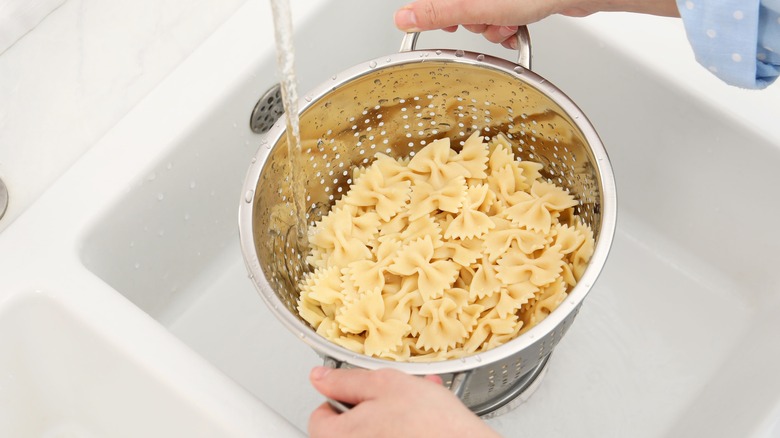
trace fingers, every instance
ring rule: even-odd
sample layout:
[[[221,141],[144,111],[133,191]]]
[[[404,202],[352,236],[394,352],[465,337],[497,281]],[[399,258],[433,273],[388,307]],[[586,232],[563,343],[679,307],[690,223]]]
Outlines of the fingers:
[[[396,25],[399,29],[407,31],[422,31],[442,28],[465,23],[490,23],[489,14],[483,19],[474,20],[475,16],[484,16],[485,12],[491,9],[482,3],[492,3],[490,2],[459,0],[418,0],[396,11],[395,19]]]
[[[548,0],[528,0],[520,2],[516,0],[495,0],[491,1],[475,0],[416,0],[397,11],[395,15],[395,24],[401,30],[408,31],[420,31],[445,28],[456,25],[472,23],[499,26],[514,26],[532,23],[554,13],[561,2],[552,2]]]
[[[333,410],[329,404],[327,402],[323,403],[310,414],[308,425],[309,436],[312,438],[316,438],[320,436],[327,435],[324,431],[334,431],[339,429],[339,414]]]
[[[393,383],[395,379],[393,374],[399,372],[391,370],[372,371],[359,369],[334,369],[326,367],[315,367],[310,374],[312,385],[323,395],[330,398],[352,404],[358,404],[365,401],[370,400],[395,389]]]

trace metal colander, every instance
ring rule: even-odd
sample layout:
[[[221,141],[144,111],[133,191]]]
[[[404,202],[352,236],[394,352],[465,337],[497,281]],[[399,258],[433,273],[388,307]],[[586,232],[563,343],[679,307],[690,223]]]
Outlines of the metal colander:
[[[436,138],[449,137],[455,147],[477,129],[488,138],[503,132],[511,139],[518,157],[543,163],[543,177],[567,189],[580,202],[575,211],[592,227],[596,241],[595,250],[586,272],[561,305],[540,323],[512,341],[488,351],[458,359],[427,363],[395,362],[357,354],[323,338],[298,316],[296,308],[298,296],[297,281],[306,270],[305,255],[297,247],[284,117],[268,131],[248,171],[240,211],[240,241],[250,276],[265,302],[281,322],[333,366],[374,369],[390,367],[415,375],[438,374],[471,410],[486,417],[505,410],[542,373],[548,357],[573,321],[584,299],[604,265],[614,232],[616,217],[616,193],[610,163],[599,137],[583,113],[565,94],[531,70],[527,31],[517,33],[521,48],[518,63],[481,54],[459,50],[415,50],[416,34],[406,35],[400,53],[378,58],[344,71],[305,95],[300,104],[302,152],[297,171],[301,174],[306,193],[307,220],[310,224],[320,219],[349,188],[353,167],[369,164],[378,151],[394,157],[408,157]]]

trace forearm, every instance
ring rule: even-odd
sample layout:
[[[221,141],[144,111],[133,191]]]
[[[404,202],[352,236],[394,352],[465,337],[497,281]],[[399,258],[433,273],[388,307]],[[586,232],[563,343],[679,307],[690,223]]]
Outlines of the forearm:
[[[573,16],[585,16],[597,12],[629,12],[649,14],[662,16],[679,17],[679,12],[675,0],[564,0],[559,3],[561,8],[557,12],[564,15]]]

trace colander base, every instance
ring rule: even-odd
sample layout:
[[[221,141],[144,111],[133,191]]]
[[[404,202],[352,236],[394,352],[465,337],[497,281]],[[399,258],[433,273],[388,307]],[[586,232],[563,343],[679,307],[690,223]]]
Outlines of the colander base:
[[[479,405],[469,407],[472,411],[483,419],[493,418],[508,413],[525,402],[533,395],[540,385],[547,372],[547,366],[550,355],[548,354],[536,367],[524,375],[511,387],[498,397],[497,397]]]

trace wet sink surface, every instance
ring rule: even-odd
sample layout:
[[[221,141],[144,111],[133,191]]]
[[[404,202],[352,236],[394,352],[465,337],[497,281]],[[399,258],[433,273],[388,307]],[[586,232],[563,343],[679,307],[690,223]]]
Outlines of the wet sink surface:
[[[772,338],[780,329],[771,312],[779,309],[775,248],[780,246],[780,229],[755,223],[780,216],[780,207],[774,202],[780,151],[773,141],[644,67],[572,20],[554,18],[530,28],[535,47],[534,69],[569,95],[591,119],[610,154],[618,185],[618,229],[607,265],[584,304],[576,322],[553,353],[545,380],[529,402],[489,423],[507,436],[724,436],[761,436],[777,411],[780,385],[773,372],[780,367],[780,347]],[[276,81],[272,52],[233,54],[252,46],[245,40],[251,21],[238,19],[225,25],[237,27],[207,44],[185,72],[193,78],[184,83],[168,83],[110,136],[83,167],[87,177],[106,178],[108,186],[92,196],[102,204],[83,215],[64,218],[79,263],[111,289],[126,298],[126,304],[152,317],[147,323],[160,325],[199,356],[303,431],[309,414],[323,400],[307,383],[308,370],[321,360],[272,316],[249,281],[238,245],[236,214],[248,161],[262,145],[247,123],[256,99]],[[356,1],[322,2],[322,9],[297,32],[297,56],[302,92],[341,70],[397,50],[401,37],[387,20],[397,4],[369,5]],[[463,32],[425,34],[420,46],[482,50],[512,58],[512,52],[501,51]],[[135,163],[112,183],[111,169],[136,147],[160,153]],[[355,9],[365,19],[335,30],[326,24]],[[159,104],[187,94],[187,86],[209,85],[192,99],[163,108]],[[225,69],[203,73],[202,66],[217,65],[222,59]],[[370,43],[354,35],[375,34]]]

